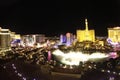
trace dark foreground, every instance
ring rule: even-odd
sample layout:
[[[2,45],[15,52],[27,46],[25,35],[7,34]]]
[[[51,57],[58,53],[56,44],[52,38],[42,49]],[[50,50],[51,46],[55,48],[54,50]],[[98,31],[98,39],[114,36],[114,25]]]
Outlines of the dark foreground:
[[[16,60],[17,61],[11,61],[5,64],[0,66],[0,80],[120,80],[120,76],[118,76],[118,75],[105,72],[104,73],[98,70],[95,70],[87,71],[83,74],[82,75],[80,74],[69,74],[56,72],[52,72],[49,68],[49,66],[45,65],[40,65],[25,63],[24,61],[20,61]]]

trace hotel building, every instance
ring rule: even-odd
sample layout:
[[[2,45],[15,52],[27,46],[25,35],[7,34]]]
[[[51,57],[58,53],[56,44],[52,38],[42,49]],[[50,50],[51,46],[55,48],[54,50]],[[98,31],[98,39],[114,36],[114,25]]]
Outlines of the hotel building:
[[[10,36],[10,30],[8,29],[2,29],[0,26],[0,49],[5,49],[10,48],[10,39],[11,41]]]
[[[111,39],[112,42],[120,42],[120,27],[114,27],[112,28],[108,28],[108,38]]]
[[[88,30],[88,22],[86,18],[85,21],[85,30],[78,30],[76,31],[77,37],[78,42],[89,41],[90,41],[94,42],[95,40],[95,31],[93,30]]]

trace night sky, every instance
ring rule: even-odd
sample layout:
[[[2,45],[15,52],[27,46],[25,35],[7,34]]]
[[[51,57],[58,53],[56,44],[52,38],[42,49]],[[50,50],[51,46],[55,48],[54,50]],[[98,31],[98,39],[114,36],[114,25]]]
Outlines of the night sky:
[[[75,34],[77,29],[83,29],[85,28],[84,19],[87,18],[89,23],[89,29],[95,29],[96,36],[107,36],[107,28],[109,27],[120,26],[120,1],[118,0],[78,0],[80,1],[72,0],[58,0],[54,1],[50,0],[42,0],[44,1],[38,0],[0,0],[0,26],[3,28],[9,28],[10,30],[20,34],[46,34],[46,36],[56,36],[62,33],[63,34],[65,34],[67,32],[71,32]]]

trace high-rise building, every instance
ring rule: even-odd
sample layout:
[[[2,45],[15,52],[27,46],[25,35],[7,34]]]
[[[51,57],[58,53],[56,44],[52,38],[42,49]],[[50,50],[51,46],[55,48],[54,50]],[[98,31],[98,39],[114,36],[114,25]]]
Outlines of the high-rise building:
[[[61,33],[60,38],[61,45],[62,44],[67,44],[65,45],[70,46],[73,42],[75,40],[75,36],[71,33],[67,32],[69,33],[66,33],[66,35],[62,35]]]
[[[74,35],[71,33],[66,33],[67,43],[66,41],[67,46],[71,45],[73,43],[74,39]]]
[[[95,40],[95,31],[93,30],[88,30],[88,22],[86,18],[85,20],[85,30],[78,30],[76,31],[77,35],[77,38],[78,42],[89,41],[90,41],[94,42]]]
[[[108,38],[111,39],[112,42],[120,42],[120,27],[114,27],[112,28],[108,28]]]
[[[10,48],[10,39],[11,41],[10,36],[10,30],[8,29],[2,29],[0,26],[0,49],[5,49]]]
[[[60,37],[60,42],[62,43],[66,43],[67,41],[66,36],[61,34]]]

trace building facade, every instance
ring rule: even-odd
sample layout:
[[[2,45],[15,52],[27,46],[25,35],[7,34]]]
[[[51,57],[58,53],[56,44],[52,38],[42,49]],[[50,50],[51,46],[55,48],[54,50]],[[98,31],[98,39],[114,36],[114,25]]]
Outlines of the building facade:
[[[32,46],[37,43],[40,43],[45,41],[45,35],[41,34],[31,34],[29,35],[23,35],[22,38],[23,43],[27,46]]]
[[[108,28],[108,38],[111,39],[112,42],[120,42],[120,27],[114,27],[112,28]]]

